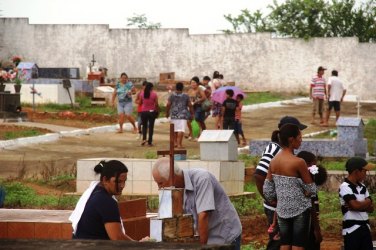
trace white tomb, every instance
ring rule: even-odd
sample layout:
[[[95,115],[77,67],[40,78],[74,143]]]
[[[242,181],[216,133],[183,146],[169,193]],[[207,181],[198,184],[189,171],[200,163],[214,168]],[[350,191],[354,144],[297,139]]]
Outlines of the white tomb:
[[[71,104],[71,102],[67,89],[63,88],[63,84],[47,84],[39,83],[34,85],[35,89],[38,94],[35,94],[34,98],[36,104],[48,103],[65,104]],[[33,84],[29,83],[22,83],[21,92],[20,90],[21,98],[21,103],[33,103],[33,97],[32,90]],[[69,91],[73,104],[75,101],[75,91],[73,84]],[[5,91],[9,91],[14,94],[14,84],[6,84]]]
[[[200,156],[201,160],[205,161],[238,161],[238,153],[237,146],[238,144],[234,134],[234,130],[204,130],[197,141],[200,143]]]
[[[230,195],[243,193],[244,189],[244,162],[232,161],[223,161],[217,160],[213,161],[191,160],[185,160],[183,161],[175,161],[175,164],[182,169],[200,168],[205,169],[212,173],[217,179],[225,190],[226,194]],[[128,173],[126,186],[123,191],[123,194],[128,195],[158,195],[158,187],[152,177],[152,168],[156,160],[157,159],[141,159],[119,158],[115,160],[118,160],[124,163],[128,169]],[[77,161],[77,169],[76,192],[82,194],[89,186],[91,181],[99,180],[99,176],[95,175],[94,168],[101,160],[114,160],[113,158],[109,159],[103,158],[94,158],[92,159],[82,159]]]

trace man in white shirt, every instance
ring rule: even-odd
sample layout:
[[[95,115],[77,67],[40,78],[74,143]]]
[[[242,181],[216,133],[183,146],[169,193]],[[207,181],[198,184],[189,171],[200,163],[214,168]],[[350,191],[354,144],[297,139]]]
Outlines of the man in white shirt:
[[[337,69],[332,71],[332,75],[328,80],[328,108],[326,114],[326,120],[324,124],[324,126],[328,126],[328,123],[330,115],[331,110],[333,107],[336,115],[336,121],[337,121],[340,115],[340,107],[344,97],[346,93],[346,89],[344,88],[343,83],[338,77],[338,73]]]

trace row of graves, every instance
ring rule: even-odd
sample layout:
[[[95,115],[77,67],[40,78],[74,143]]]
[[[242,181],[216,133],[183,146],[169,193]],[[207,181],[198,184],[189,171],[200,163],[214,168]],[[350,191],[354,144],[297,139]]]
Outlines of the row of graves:
[[[157,159],[131,159],[127,158],[119,159],[129,168],[127,185],[122,194],[134,199],[119,202],[120,213],[125,228],[128,235],[137,240],[149,236],[154,239],[157,243],[147,243],[88,241],[82,241],[72,240],[72,225],[68,219],[72,211],[64,210],[5,209],[0,209],[0,249],[7,248],[16,244],[19,249],[28,249],[32,246],[42,249],[50,249],[57,246],[63,246],[73,249],[95,249],[99,247],[117,249],[128,247],[135,249],[232,249],[232,246],[200,246],[198,237],[194,233],[193,215],[183,213],[183,198],[184,190],[173,187],[174,177],[173,165],[177,164],[181,169],[204,168],[213,174],[218,180],[228,195],[244,195],[253,196],[249,193],[244,194],[244,162],[238,161],[237,143],[232,130],[205,130],[199,138],[201,160],[186,160],[187,151],[174,149],[174,125],[170,124],[170,146],[168,150],[157,151],[157,156],[170,156],[170,187],[161,189],[158,188],[152,177],[152,167]],[[93,170],[94,166],[106,157],[101,158],[85,159],[78,160],[77,167],[76,194],[80,195],[88,188],[91,182],[98,179]],[[149,197],[154,196],[159,197],[159,206],[158,213],[146,213],[147,199],[142,197]]]

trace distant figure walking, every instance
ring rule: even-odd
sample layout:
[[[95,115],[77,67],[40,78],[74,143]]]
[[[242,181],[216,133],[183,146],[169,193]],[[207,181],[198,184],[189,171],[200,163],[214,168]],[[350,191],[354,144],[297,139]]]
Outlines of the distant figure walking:
[[[158,98],[157,94],[153,90],[153,84],[149,82],[147,82],[144,91],[139,95],[141,96],[140,101],[139,101],[142,106],[141,121],[142,119],[142,140],[143,140],[141,144],[143,147],[147,142],[149,146],[153,146],[153,136],[155,119],[158,117],[159,113]],[[147,130],[148,132],[148,140],[147,137]]]
[[[310,100],[311,98],[313,102],[312,115],[312,124],[315,124],[315,116],[317,111],[320,117],[320,124],[324,124],[323,110],[324,108],[324,101],[326,98],[326,81],[323,77],[326,68],[325,68],[321,66],[318,68],[317,75],[313,76],[312,78],[310,86]]]
[[[338,73],[337,69],[332,71],[332,75],[328,80],[328,108],[326,114],[325,126],[328,126],[329,122],[330,115],[331,109],[335,108],[334,109],[336,116],[336,122],[340,116],[341,104],[346,93],[346,89],[344,88],[343,83],[338,77]]]
[[[182,142],[185,131],[187,124],[187,120],[191,117],[193,117],[193,107],[189,99],[189,96],[183,92],[184,85],[179,81],[176,85],[176,91],[170,95],[167,103],[166,110],[166,117],[170,117],[171,121],[174,125],[174,134],[175,132],[174,141],[174,146],[178,148],[183,148]]]
[[[136,134],[137,130],[135,123],[135,120],[132,115],[133,110],[132,95],[136,93],[136,90],[132,82],[128,81],[128,77],[126,73],[121,73],[120,80],[116,85],[112,96],[112,106],[115,106],[115,102],[116,96],[118,100],[117,105],[117,109],[119,117],[119,128],[118,133],[122,133],[123,131],[123,125],[126,117],[132,125]]]
[[[223,127],[224,130],[234,130],[235,128],[235,113],[237,106],[238,108],[238,103],[237,101],[233,99],[234,93],[235,92],[231,89],[227,89],[226,92],[227,97],[223,103],[222,106]]]

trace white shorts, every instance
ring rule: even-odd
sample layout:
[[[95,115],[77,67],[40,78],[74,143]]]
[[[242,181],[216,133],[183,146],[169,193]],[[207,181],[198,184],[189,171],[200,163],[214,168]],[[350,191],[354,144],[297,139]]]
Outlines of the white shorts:
[[[175,124],[174,125],[174,132],[185,132],[185,131],[187,124],[187,120],[183,119],[171,119],[171,123]]]

